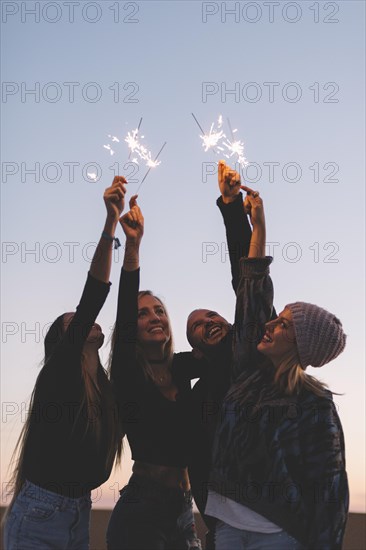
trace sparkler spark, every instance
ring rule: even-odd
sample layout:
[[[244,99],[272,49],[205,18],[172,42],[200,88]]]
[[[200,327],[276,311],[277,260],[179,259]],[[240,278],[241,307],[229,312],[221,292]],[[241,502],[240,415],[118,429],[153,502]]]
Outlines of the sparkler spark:
[[[115,136],[113,136],[109,134],[108,137],[112,138],[112,142],[118,142],[119,144],[120,140]]]
[[[231,140],[225,135],[223,128],[223,119],[222,115],[219,115],[217,123],[212,123],[208,134],[203,131],[202,127],[193,113],[191,113],[203,135],[199,135],[202,141],[202,145],[206,153],[210,149],[212,149],[214,153],[222,152],[224,157],[229,158],[236,157],[237,162],[243,167],[247,166],[249,164],[244,155],[244,142],[235,138],[234,135],[237,131],[237,129],[233,130],[229,119],[227,121],[231,136]]]
[[[141,146],[136,138],[138,131],[138,129],[134,130],[131,134],[129,131],[125,139],[125,142],[127,142],[127,144],[132,153],[133,152],[138,148]]]
[[[139,128],[141,123],[142,118],[140,121],[139,127],[132,131],[127,134],[125,140],[130,150],[130,155],[133,153],[137,154],[139,158],[143,160],[148,168],[153,168],[159,165],[161,162],[156,160],[152,158],[152,154],[140,141],[138,137]],[[145,138],[141,135],[141,139]]]
[[[164,142],[164,143],[161,148],[157,154],[155,158],[152,162],[154,166],[150,166],[148,170],[142,180],[137,190],[137,194],[138,193],[140,189],[148,175],[152,167],[154,167],[160,164],[160,160],[158,163],[157,160],[164,148],[167,142]]]
[[[227,148],[229,154],[225,154],[223,155],[227,158],[231,158],[235,155],[237,155],[237,160],[242,167],[244,167],[248,165],[249,164],[247,160],[244,155],[244,144],[241,140],[233,141],[228,140],[222,144]]]
[[[111,147],[110,144],[106,144],[108,145],[103,145],[104,148],[108,150],[109,150],[110,154],[111,155],[113,156],[115,152]]]
[[[93,181],[97,181],[97,174],[95,173],[87,173],[88,178]]]
[[[138,165],[142,164],[141,161],[143,161],[147,168],[147,170],[136,192],[138,192],[149,173],[152,168],[159,166],[161,162],[158,158],[166,144],[165,142],[154,159],[151,152],[142,142],[145,136],[138,136],[142,121],[141,117],[137,128],[128,132],[124,140],[127,144],[129,151],[128,159],[132,162]],[[109,151],[111,155],[116,154],[110,143],[102,146]],[[108,138],[113,142],[120,143],[120,139],[116,136],[108,134]],[[92,173],[88,173],[88,177],[95,180],[98,176]]]
[[[200,136],[203,142],[203,146],[206,153],[210,148],[215,148],[221,139],[225,136],[223,131],[219,129],[220,125],[216,131],[216,129],[214,123],[212,123],[209,133],[210,134],[205,134]]]

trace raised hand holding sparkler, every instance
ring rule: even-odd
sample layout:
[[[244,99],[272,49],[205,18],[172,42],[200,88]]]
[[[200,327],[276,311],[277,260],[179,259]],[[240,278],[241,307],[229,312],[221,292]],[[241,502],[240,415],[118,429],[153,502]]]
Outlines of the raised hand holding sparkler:
[[[139,266],[139,250],[144,231],[144,219],[141,210],[137,204],[137,195],[133,195],[129,201],[130,211],[120,218],[120,223],[126,236],[126,242],[123,268],[127,271],[135,271]]]
[[[120,222],[127,239],[130,242],[139,243],[142,239],[144,228],[144,219],[140,208],[137,204],[137,199],[138,195],[133,195],[130,199],[129,203],[130,211],[120,218]]]
[[[259,193],[244,185],[241,185],[240,176],[238,172],[234,170],[224,161],[220,160],[218,164],[218,182],[223,202],[227,204],[235,201],[241,189],[247,193],[244,203],[244,208],[247,214],[250,214],[251,203],[248,199],[248,195],[254,198]]]

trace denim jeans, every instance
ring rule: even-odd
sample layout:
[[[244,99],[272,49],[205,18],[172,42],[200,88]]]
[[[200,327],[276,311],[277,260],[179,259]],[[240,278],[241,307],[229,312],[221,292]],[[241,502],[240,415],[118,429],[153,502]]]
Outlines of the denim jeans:
[[[201,545],[196,533],[192,505],[192,497],[190,492],[186,493],[176,489],[167,488],[151,480],[133,474],[129,481],[128,485],[124,487],[120,493],[120,498],[112,513],[107,532],[107,550],[177,550],[200,549]]]
[[[262,533],[249,531],[235,528],[219,520],[216,525],[215,536],[215,550],[301,550],[305,550],[301,543],[284,531],[273,533]]]
[[[89,525],[91,505],[90,494],[81,498],[71,499],[45,489],[26,481],[15,500],[6,520],[4,531],[4,550],[87,550],[89,546]]]

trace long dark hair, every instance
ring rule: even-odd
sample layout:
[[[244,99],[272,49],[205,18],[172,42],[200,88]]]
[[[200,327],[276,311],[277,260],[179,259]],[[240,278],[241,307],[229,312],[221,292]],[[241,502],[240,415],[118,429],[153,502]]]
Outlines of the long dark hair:
[[[12,499],[8,507],[9,510],[20,491],[25,481],[24,468],[24,460],[26,445],[32,425],[33,419],[35,415],[32,413],[34,406],[34,400],[38,385],[43,369],[55,353],[65,334],[64,325],[64,313],[54,321],[48,330],[44,340],[44,359],[42,363],[42,368],[37,377],[35,385],[30,398],[29,413],[20,434],[12,456],[10,465],[14,465],[10,482],[10,486],[13,493]],[[93,410],[92,404],[99,404],[103,396],[107,405],[108,425],[111,429],[106,460],[106,468],[112,467],[114,459],[119,464],[121,457],[121,434],[116,416],[117,409],[115,397],[105,369],[100,365],[99,371],[100,375],[100,389],[97,388],[88,371],[83,355],[82,354],[81,359],[82,374],[84,382],[82,400],[76,417],[75,422],[86,406],[88,411]],[[91,429],[94,433],[95,437],[99,440],[98,422],[95,422],[95,414],[92,422],[87,422],[86,429],[84,435]]]

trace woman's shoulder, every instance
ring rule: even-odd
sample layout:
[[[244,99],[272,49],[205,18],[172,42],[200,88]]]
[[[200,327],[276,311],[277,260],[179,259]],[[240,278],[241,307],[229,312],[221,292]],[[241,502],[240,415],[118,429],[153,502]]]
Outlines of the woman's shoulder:
[[[312,424],[326,424],[329,426],[333,425],[340,427],[340,421],[337,407],[333,399],[333,394],[329,389],[324,389],[324,393],[321,395],[315,393],[309,390],[304,390],[300,393],[298,403],[302,413],[301,417],[305,422],[310,418]]]
[[[300,392],[298,396],[298,402],[305,404],[317,404],[325,407],[330,407],[334,406],[333,393],[325,387],[321,392],[316,392],[309,389],[303,388]]]

